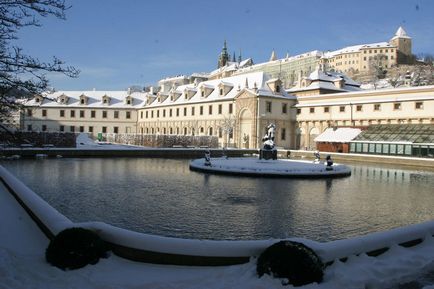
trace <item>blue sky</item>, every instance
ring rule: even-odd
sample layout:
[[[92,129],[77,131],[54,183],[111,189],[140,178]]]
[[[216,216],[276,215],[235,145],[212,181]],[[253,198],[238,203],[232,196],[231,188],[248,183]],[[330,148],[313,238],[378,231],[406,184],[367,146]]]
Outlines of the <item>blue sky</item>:
[[[250,57],[257,63],[267,61],[273,48],[280,59],[288,53],[294,55],[313,50],[332,50],[351,45],[387,41],[391,38],[399,26],[403,26],[413,40],[413,53],[434,53],[434,1],[430,0],[312,0],[306,1],[292,0],[254,0],[250,1],[234,0],[177,0],[68,0],[72,8],[67,10],[67,21],[50,18],[42,20],[43,27],[26,28],[20,31],[18,43],[26,52],[43,60],[50,60],[53,55],[82,70],[79,78],[71,79],[61,75],[50,75],[50,83],[58,90],[85,90],[95,88],[99,90],[122,90],[131,85],[150,85],[165,77],[196,72],[208,72],[216,68],[217,59],[226,38],[230,54],[241,51],[243,58]]]

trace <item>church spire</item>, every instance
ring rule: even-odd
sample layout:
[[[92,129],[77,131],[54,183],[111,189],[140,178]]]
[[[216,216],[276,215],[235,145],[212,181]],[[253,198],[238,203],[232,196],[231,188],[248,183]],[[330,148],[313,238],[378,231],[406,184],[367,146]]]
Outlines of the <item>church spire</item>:
[[[273,50],[269,61],[273,61],[277,60],[277,57],[275,52],[273,48]]]
[[[232,62],[236,62],[236,56],[234,51],[233,54]]]
[[[226,40],[224,41],[224,45],[220,54],[218,61],[218,68],[220,68],[226,65],[229,59],[229,55],[227,51],[227,47]]]
[[[241,52],[241,48],[239,54],[238,59],[238,63],[241,63],[242,59]]]

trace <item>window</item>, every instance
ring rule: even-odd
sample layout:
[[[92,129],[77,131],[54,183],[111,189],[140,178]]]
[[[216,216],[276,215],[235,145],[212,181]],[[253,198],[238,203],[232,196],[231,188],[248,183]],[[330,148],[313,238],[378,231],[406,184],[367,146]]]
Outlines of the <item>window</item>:
[[[169,112],[169,117],[172,117],[172,109],[170,109]]]
[[[64,132],[64,125],[60,125],[59,127],[59,131]]]
[[[272,111],[272,102],[268,101],[266,103],[266,112],[271,113]]]
[[[75,126],[70,126],[70,132],[75,132]]]
[[[80,118],[84,118],[85,116],[85,111],[84,110],[80,110],[79,112]]]
[[[60,110],[60,117],[65,117],[65,110]]]
[[[95,118],[96,116],[96,112],[97,111],[93,110],[91,112],[91,118]]]
[[[222,104],[219,104],[218,107],[218,114],[222,114]]]
[[[339,109],[340,112],[345,112],[345,106],[340,106]]]
[[[203,106],[200,106],[199,110],[201,111],[199,112],[201,116],[202,114],[203,116]]]
[[[71,118],[75,118],[75,110],[71,110],[70,112],[70,116]]]
[[[314,107],[310,107],[310,113],[314,113],[315,112],[315,108]]]
[[[374,104],[374,111],[380,111],[381,108],[381,104]]]
[[[119,118],[119,111],[114,111],[114,118],[117,119]]]
[[[108,127],[104,126],[102,128],[102,133],[107,133],[107,128]]]
[[[219,93],[221,97],[223,94],[223,89],[220,89]]]
[[[179,108],[177,108],[176,111],[176,115],[178,118],[179,114]]]
[[[166,117],[166,111],[167,110],[163,109],[163,117]]]
[[[401,108],[401,103],[394,103],[394,110],[400,110]]]
[[[88,131],[89,133],[93,133],[93,126],[89,126]]]
[[[205,93],[202,89],[201,94],[201,96],[204,97]]]
[[[191,107],[191,115],[194,116],[195,112],[195,107]]]
[[[148,111],[146,111],[145,113],[145,117],[147,120],[148,116]]]
[[[151,114],[151,118],[155,117],[154,116],[154,111],[152,109]]]
[[[415,109],[423,109],[423,102],[416,102],[415,105]]]
[[[282,114],[287,114],[287,105],[288,104],[284,103],[282,105]]]
[[[141,111],[140,116],[141,119],[143,119],[143,111]]]
[[[128,111],[126,113],[126,119],[130,119],[131,117],[131,113],[132,112]]]
[[[220,126],[219,131],[219,138],[222,138],[223,136],[223,130]]]
[[[212,105],[209,105],[209,115],[212,115]]]
[[[27,109],[27,116],[31,117],[32,115],[32,110],[31,109]]]
[[[324,107],[324,113],[329,113],[329,107],[327,106],[328,107]]]
[[[129,105],[131,104],[131,100],[129,98],[127,101],[128,106]]]
[[[297,114],[301,114],[301,109],[299,108],[297,108]]]
[[[188,115],[187,114],[187,107],[184,107],[184,116]]]
[[[356,111],[360,111],[358,112],[362,111],[362,105],[357,105],[356,107]]]
[[[283,128],[281,130],[281,140],[285,140],[286,138],[286,130],[287,129]]]
[[[42,116],[45,117],[47,116],[47,110],[43,109],[42,112]]]
[[[229,114],[232,114],[233,112],[233,105],[231,102],[229,105]]]
[[[32,125],[27,125],[27,131],[32,131]]]
[[[42,131],[47,131],[47,126],[46,125],[42,125]]]
[[[209,127],[209,136],[212,136],[213,134],[213,128],[211,127]]]
[[[84,132],[84,126],[80,126],[79,129],[80,132]]]
[[[157,110],[157,118],[159,118],[159,110]]]
[[[117,134],[119,130],[120,129],[116,126],[114,127],[113,128],[113,132]]]
[[[80,104],[85,104],[85,99],[83,98],[80,99]]]
[[[107,111],[102,111],[102,118],[107,118]]]

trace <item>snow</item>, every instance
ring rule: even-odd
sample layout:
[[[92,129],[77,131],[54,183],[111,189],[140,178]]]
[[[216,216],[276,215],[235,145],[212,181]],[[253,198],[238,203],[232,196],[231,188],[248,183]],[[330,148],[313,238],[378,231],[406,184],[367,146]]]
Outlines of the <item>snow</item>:
[[[257,158],[211,158],[211,166],[204,166],[204,159],[198,159],[194,160],[190,163],[190,167],[194,169],[199,169],[204,171],[219,172],[228,172],[240,174],[249,174],[280,176],[322,176],[343,175],[347,175],[351,173],[351,169],[345,165],[335,164],[332,166],[334,170],[326,170],[326,167],[324,163],[314,163],[309,161],[291,160],[284,159],[280,160],[260,160]]]
[[[213,289],[234,288],[245,289],[250,288],[265,289],[282,288],[281,280],[265,276],[259,279],[256,275],[256,261],[253,257],[250,262],[242,265],[215,267],[190,267],[147,264],[129,261],[112,255],[93,266],[89,265],[79,270],[63,271],[49,265],[44,259],[44,253],[49,242],[4,186],[0,182],[0,217],[2,224],[0,228],[0,289],[24,288],[46,289],[55,288],[127,288],[178,288],[191,289],[206,288]],[[325,251],[336,250],[333,257],[326,257],[323,252],[319,252],[323,259],[336,259],[350,253],[344,251],[353,245],[360,251],[373,249],[369,246],[378,246],[379,241],[392,247],[387,252],[377,257],[370,257],[363,253],[357,256],[353,252],[345,263],[337,260],[325,270],[324,281],[320,284],[310,284],[298,288],[306,289],[397,288],[398,284],[418,280],[422,274],[434,271],[434,240],[432,236],[434,229],[433,221],[347,240],[341,240],[320,244]],[[409,248],[400,247],[395,244],[409,237],[425,236],[425,240],[419,245]],[[25,186],[2,169],[0,176],[10,182],[22,192]],[[39,207],[43,201],[34,197],[27,200]],[[424,288],[432,288],[433,280],[425,280],[423,284]],[[311,241],[310,245],[314,247],[316,242]],[[40,210],[53,210],[47,207]]]
[[[100,141],[95,141],[89,137],[87,133],[79,133],[76,138],[76,148],[79,149],[83,149],[90,150],[88,149],[103,150],[140,150],[145,148],[140,146],[127,145],[113,144],[108,142]],[[52,150],[56,150],[54,149],[49,149]]]
[[[314,139],[315,142],[336,142],[345,143],[349,142],[355,138],[361,133],[361,129],[353,128],[339,128],[335,129],[331,128],[327,128],[325,131]]]

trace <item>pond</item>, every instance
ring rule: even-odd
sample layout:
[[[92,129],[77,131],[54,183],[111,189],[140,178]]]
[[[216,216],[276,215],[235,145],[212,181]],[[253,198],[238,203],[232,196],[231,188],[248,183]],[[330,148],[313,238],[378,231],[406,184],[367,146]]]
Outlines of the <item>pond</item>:
[[[70,159],[58,159],[6,161],[0,163],[59,211],[74,221],[101,221],[120,227],[146,233],[185,238],[218,239],[261,239],[291,237],[301,237],[319,241],[336,240],[430,220],[434,217],[434,173],[393,167],[381,167],[370,165],[352,165],[352,176],[335,179],[274,179],[211,175],[189,171],[189,160],[132,158]]]

